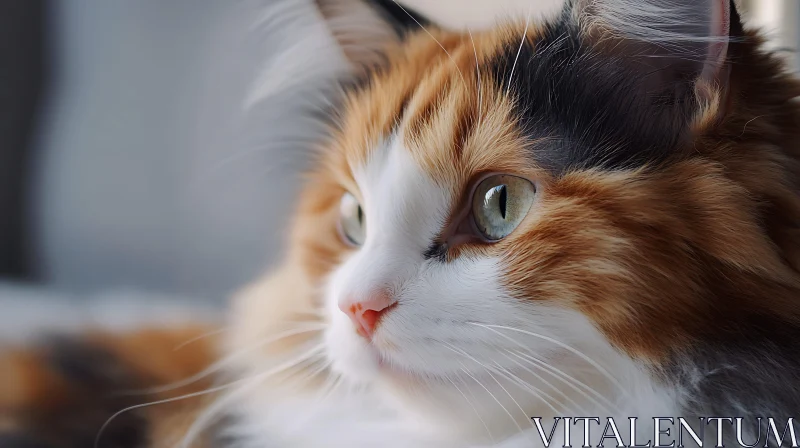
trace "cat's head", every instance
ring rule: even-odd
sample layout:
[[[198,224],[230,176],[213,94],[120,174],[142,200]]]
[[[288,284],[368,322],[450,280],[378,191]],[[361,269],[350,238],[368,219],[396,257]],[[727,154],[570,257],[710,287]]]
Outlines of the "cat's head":
[[[346,97],[331,141],[320,153],[299,205],[280,297],[252,299],[282,302],[282,307],[322,313],[323,352],[333,371],[348,382],[366,385],[413,414],[440,419],[482,435],[529,427],[530,416],[614,412],[625,402],[642,412],[675,412],[681,405],[677,370],[761,323],[793,320],[789,297],[798,290],[795,224],[800,212],[793,175],[797,161],[780,147],[786,125],[795,116],[787,108],[795,89],[774,60],[757,52],[754,36],[743,31],[733,3],[725,0],[575,0],[549,23],[518,22],[475,33],[430,29],[416,32],[385,54],[388,62]],[[241,318],[254,327],[270,310],[243,306]]]

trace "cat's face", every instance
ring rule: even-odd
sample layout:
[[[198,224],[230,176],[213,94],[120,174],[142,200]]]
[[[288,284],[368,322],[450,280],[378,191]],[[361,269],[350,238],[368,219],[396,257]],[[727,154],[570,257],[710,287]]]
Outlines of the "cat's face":
[[[318,198],[314,218],[320,225],[308,251],[309,263],[319,263],[323,305],[326,312],[325,349],[334,369],[351,382],[368,384],[415,408],[459,408],[450,412],[461,423],[477,418],[510,425],[528,425],[529,412],[564,412],[575,407],[577,392],[559,382],[559,371],[568,375],[567,384],[588,384],[593,392],[612,397],[619,386],[607,377],[606,370],[637,370],[620,348],[637,357],[661,356],[662,337],[674,338],[666,304],[673,281],[691,268],[690,258],[671,242],[680,229],[670,229],[670,219],[682,206],[673,197],[700,185],[668,185],[671,179],[682,179],[703,168],[689,162],[655,177],[643,174],[641,160],[657,161],[677,144],[682,125],[642,119],[638,114],[654,112],[633,93],[648,81],[635,78],[623,83],[618,77],[633,76],[629,62],[607,62],[603,73],[576,66],[567,72],[569,64],[603,57],[583,48],[579,37],[522,25],[474,35],[449,33],[416,36],[393,56],[391,66],[348,99],[339,130],[307,195]],[[654,254],[680,264],[668,268],[654,263]],[[476,411],[468,407],[475,397],[484,409]],[[644,394],[659,394],[647,383]]]
[[[593,204],[593,196],[635,180],[635,172],[614,174],[590,170],[559,177],[537,157],[536,150],[558,144],[559,135],[543,133],[532,138],[519,125],[519,106],[503,85],[512,74],[492,65],[492,59],[511,57],[500,53],[520,46],[523,27],[472,36],[438,34],[437,39],[450,51],[452,61],[429,36],[418,36],[410,42],[391,70],[373,79],[370,86],[351,97],[341,128],[309,195],[325,198],[317,218],[325,228],[326,250],[311,249],[308,256],[330,264],[322,279],[324,307],[329,324],[325,334],[326,352],[335,370],[350,381],[371,385],[414,409],[429,408],[439,416],[446,408],[459,426],[473,420],[476,431],[485,432],[480,420],[512,429],[514,424],[529,425],[527,412],[566,411],[575,392],[558,394],[559,369],[606,396],[615,386],[579,354],[588,353],[600,363],[626,364],[596,328],[592,307],[605,307],[626,292],[628,269],[620,260],[634,260],[634,243],[615,227],[616,213]],[[479,82],[475,62],[476,55],[485,71]],[[541,37],[528,31],[531,44]],[[469,408],[474,400],[481,410]],[[620,325],[629,317],[620,315]]]
[[[528,155],[528,146],[518,129],[509,125],[513,117],[512,104],[498,92],[484,91],[482,107],[471,85],[464,85],[447,58],[413,83],[418,90],[402,105],[378,88],[355,99],[345,129],[331,156],[330,184],[320,187],[333,192],[328,237],[338,241],[333,269],[325,276],[322,299],[329,324],[324,336],[327,353],[334,369],[351,382],[368,384],[415,409],[430,407],[435,415],[456,405],[450,416],[461,425],[473,420],[479,433],[485,431],[479,420],[527,425],[528,416],[513,404],[529,410],[570,405],[538,378],[551,376],[540,364],[564,368],[603,391],[609,385],[585,377],[569,349],[574,346],[596,354],[615,354],[579,308],[586,295],[582,281],[596,276],[596,270],[619,270],[606,258],[615,248],[614,236],[602,233],[609,224],[602,215],[593,226],[584,221],[588,215],[565,205],[561,185]],[[475,412],[461,394],[478,394],[482,409]],[[503,406],[513,410],[513,420],[501,412]],[[498,403],[485,404],[490,393],[498,397]],[[374,120],[375,133],[363,126]]]
[[[705,337],[719,315],[739,319],[738,312],[722,309],[726,294],[715,281],[730,275],[783,275],[788,268],[763,230],[755,203],[746,198],[749,187],[724,171],[725,130],[727,101],[728,1],[676,2],[677,14],[655,17],[633,2],[579,2],[551,25],[520,24],[480,33],[420,32],[389,55],[389,64],[347,98],[333,142],[325,149],[303,195],[291,255],[315,289],[311,302],[323,310],[325,356],[348,383],[366,385],[425,419],[430,416],[478,434],[512,432],[537,415],[581,415],[586,409],[625,413],[625,402],[656,414],[673,415],[675,389],[655,379],[654,370],[667,367],[682,349]],[[669,32],[654,26],[652,45],[641,38],[647,21],[686,19],[679,30],[697,41],[679,40],[681,55],[670,54]],[[643,23],[626,36],[602,34],[627,14]]]

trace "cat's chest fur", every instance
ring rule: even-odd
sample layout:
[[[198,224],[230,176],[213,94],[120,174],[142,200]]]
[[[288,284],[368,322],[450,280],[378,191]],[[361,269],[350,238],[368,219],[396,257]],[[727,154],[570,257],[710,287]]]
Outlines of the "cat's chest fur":
[[[543,417],[538,421],[550,443],[546,444],[533,420],[520,431],[514,431],[510,434],[492,434],[491,429],[497,422],[488,419],[486,437],[474,437],[463,432],[443,429],[429,420],[414,421],[403,417],[402,413],[389,407],[371,392],[345,393],[324,400],[296,397],[265,401],[263,396],[253,400],[258,394],[233,407],[225,424],[217,427],[218,441],[214,448],[283,448],[346,447],[351,448],[372,447],[405,448],[409,447],[428,448],[524,448],[554,446],[581,446],[584,442],[584,435],[580,422],[572,421],[566,434],[563,420]],[[629,416],[639,416],[644,423],[636,427],[637,439],[647,440],[654,429],[647,423],[651,416],[674,416],[680,414],[674,393],[648,384],[637,391],[638,395],[632,398],[621,395],[610,398],[615,407],[611,416],[608,409],[598,407],[588,400],[579,403],[585,415],[572,415],[568,417],[597,417],[603,425],[610,419],[627,424]],[[591,428],[592,441],[604,431],[602,426]],[[494,418],[500,422],[509,417],[499,412]],[[626,426],[624,436],[626,440],[631,434]],[[541,415],[549,415],[543,409]]]

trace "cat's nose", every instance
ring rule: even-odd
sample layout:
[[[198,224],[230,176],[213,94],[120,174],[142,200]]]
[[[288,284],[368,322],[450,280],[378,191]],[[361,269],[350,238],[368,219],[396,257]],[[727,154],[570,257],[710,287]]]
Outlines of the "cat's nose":
[[[339,308],[350,318],[354,325],[358,334],[370,340],[382,317],[392,306],[393,302],[389,294],[383,291],[369,296],[362,300],[345,300],[339,302]]]

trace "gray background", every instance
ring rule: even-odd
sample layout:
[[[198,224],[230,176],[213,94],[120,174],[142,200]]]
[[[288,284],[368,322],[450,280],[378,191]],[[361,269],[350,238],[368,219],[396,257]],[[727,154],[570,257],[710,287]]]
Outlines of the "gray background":
[[[211,298],[220,297],[247,282],[277,259],[297,189],[297,176],[321,130],[311,113],[326,102],[325,90],[348,71],[343,58],[310,0],[219,1],[215,0],[56,0],[50,34],[56,58],[54,88],[45,108],[46,118],[34,166],[32,197],[36,261],[46,284],[63,291],[80,292],[125,287]]]

